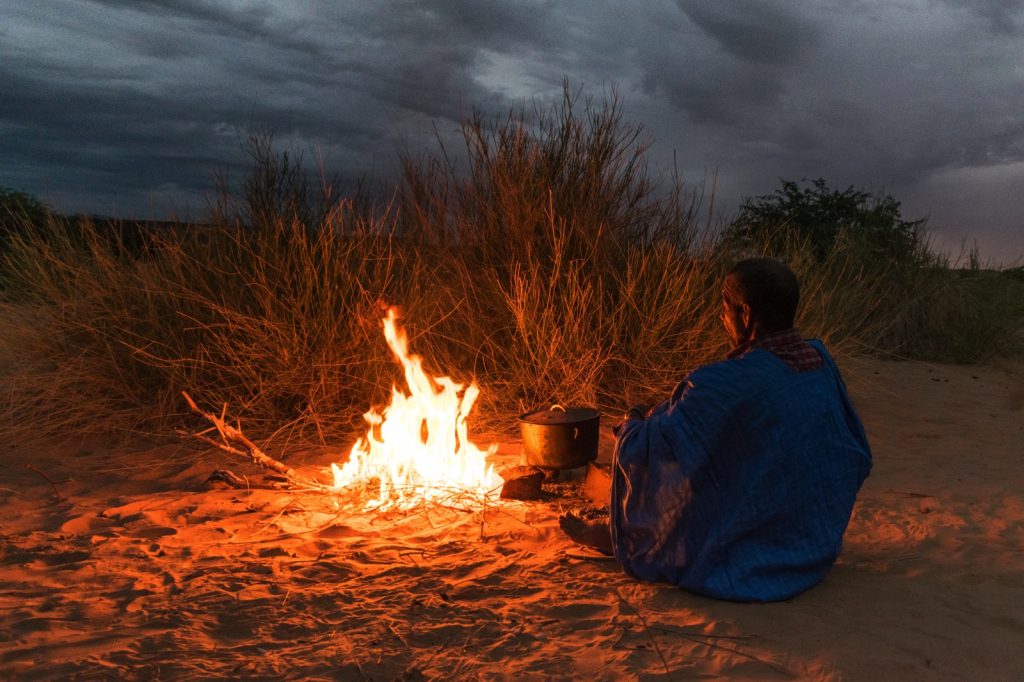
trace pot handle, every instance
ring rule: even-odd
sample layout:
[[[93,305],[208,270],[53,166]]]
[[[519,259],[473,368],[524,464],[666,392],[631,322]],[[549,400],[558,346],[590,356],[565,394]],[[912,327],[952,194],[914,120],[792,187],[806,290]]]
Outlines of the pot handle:
[[[559,404],[553,404],[550,409],[553,410],[558,409],[562,411],[563,412],[567,412],[566,408]]]

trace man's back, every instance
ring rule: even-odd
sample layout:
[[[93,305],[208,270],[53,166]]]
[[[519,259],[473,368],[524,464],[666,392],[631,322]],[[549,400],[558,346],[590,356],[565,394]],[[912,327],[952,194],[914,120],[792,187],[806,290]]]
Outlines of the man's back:
[[[788,598],[820,582],[837,556],[857,491],[871,467],[868,443],[833,361],[820,344],[813,343],[826,362],[818,369],[798,373],[768,351],[755,348],[738,357],[696,370],[684,380],[670,398],[646,420],[628,422],[619,434],[613,478],[611,525],[615,554],[627,571],[643,579],[665,581],[718,598],[765,601]]]

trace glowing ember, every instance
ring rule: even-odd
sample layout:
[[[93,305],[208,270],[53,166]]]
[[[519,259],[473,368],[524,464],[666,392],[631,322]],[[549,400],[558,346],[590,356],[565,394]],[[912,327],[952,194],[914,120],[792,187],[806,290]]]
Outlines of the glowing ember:
[[[370,426],[365,436],[353,445],[347,463],[342,467],[332,464],[335,489],[358,487],[375,489],[376,497],[367,502],[367,508],[407,508],[462,492],[484,495],[494,492],[502,483],[485,457],[497,449],[494,445],[485,453],[468,440],[466,419],[479,393],[479,387],[474,383],[467,388],[446,377],[432,377],[423,371],[419,356],[408,354],[407,336],[396,325],[396,308],[390,308],[383,322],[385,336],[389,346],[404,368],[407,392],[393,385],[390,405],[379,413],[372,408],[363,416]]]

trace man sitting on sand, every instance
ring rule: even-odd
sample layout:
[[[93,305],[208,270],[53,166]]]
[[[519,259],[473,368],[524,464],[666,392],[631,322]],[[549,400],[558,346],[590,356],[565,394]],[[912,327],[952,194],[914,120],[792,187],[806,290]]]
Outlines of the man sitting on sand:
[[[694,370],[675,388],[668,400],[648,411],[633,407],[617,429],[609,522],[587,522],[572,514],[561,519],[563,530],[575,540],[615,556],[628,574],[648,581],[666,581],[695,592],[717,598],[745,601],[771,601],[789,598],[820,582],[837,558],[857,493],[872,465],[865,433],[834,362],[819,341],[804,341],[793,326],[799,297],[798,281],[791,270],[781,262],[760,258],[741,261],[724,280],[722,321],[734,347],[725,360]]]

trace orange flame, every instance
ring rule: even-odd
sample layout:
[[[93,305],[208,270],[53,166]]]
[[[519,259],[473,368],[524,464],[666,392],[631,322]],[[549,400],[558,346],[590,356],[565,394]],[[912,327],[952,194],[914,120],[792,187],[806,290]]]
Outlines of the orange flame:
[[[391,403],[379,413],[372,408],[363,416],[369,425],[368,432],[353,445],[348,461],[341,467],[332,463],[335,490],[357,485],[377,487],[376,496],[365,503],[368,509],[408,508],[461,491],[483,496],[495,491],[502,481],[485,458],[497,450],[494,444],[485,453],[468,440],[466,420],[480,391],[475,382],[466,387],[447,377],[432,377],[423,370],[420,356],[408,354],[408,342],[405,332],[396,325],[397,310],[390,307],[383,321],[385,337],[393,353],[403,366],[407,391],[392,385]]]

